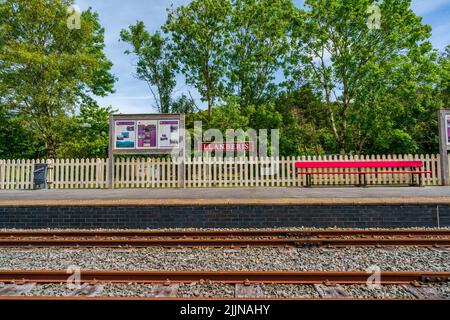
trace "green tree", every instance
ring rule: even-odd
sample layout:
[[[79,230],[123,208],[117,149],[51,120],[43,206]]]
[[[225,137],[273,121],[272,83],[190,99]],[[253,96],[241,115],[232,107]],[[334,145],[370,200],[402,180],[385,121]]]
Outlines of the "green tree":
[[[70,122],[62,131],[64,138],[57,151],[57,155],[61,157],[72,158],[102,158],[107,157],[109,142],[109,116],[115,112],[111,107],[99,107],[93,100],[80,107],[80,113],[72,118]]]
[[[266,102],[273,101],[278,87],[274,82],[276,73],[281,67],[289,48],[287,32],[295,8],[291,0],[232,0],[232,9],[229,20],[227,36],[227,45],[224,49],[227,53],[228,67],[227,77],[228,87],[238,98],[241,109],[251,105],[257,106]]]
[[[103,96],[113,91],[114,78],[109,72],[112,64],[104,55],[104,31],[99,22],[98,15],[90,10],[83,12],[79,29],[68,28],[68,21],[70,17],[69,6],[73,4],[72,0],[65,1],[57,0],[6,0],[0,6],[0,44],[0,86],[6,87],[5,103],[27,121],[28,125],[44,144],[47,157],[55,157],[58,147],[62,141],[61,128],[69,122],[68,115],[75,111],[82,98],[92,94]]]
[[[225,35],[230,9],[230,4],[229,0],[194,0],[187,5],[169,9],[168,20],[163,29],[171,35],[173,53],[180,65],[182,72],[186,79],[187,84],[195,87],[201,96],[202,101],[207,103],[209,117],[211,116],[213,108],[219,98],[223,96],[225,71],[226,69],[225,48],[227,44]]]
[[[173,113],[192,114],[199,110],[198,109],[195,104],[192,98],[188,97],[184,94],[182,94],[182,95],[175,99],[173,101],[171,105],[171,112]]]
[[[386,79],[387,83],[378,91],[373,92],[368,91],[368,98],[373,98],[368,108],[352,121],[352,128],[363,128],[366,133],[366,147],[355,148],[363,153],[426,153],[437,152],[438,141],[437,136],[438,131],[437,116],[437,110],[443,106],[441,98],[436,89],[439,78],[439,70],[436,60],[437,56],[434,51],[430,51],[426,54],[417,54],[413,52],[407,57],[389,62],[395,66]],[[357,139],[359,135],[350,130],[352,140]]]
[[[246,130],[249,125],[249,120],[247,116],[242,113],[238,105],[232,103],[228,103],[223,105],[219,106],[212,111],[212,115],[210,119],[206,118],[204,122],[208,125],[204,128],[210,128],[219,129],[223,134],[225,139],[226,129],[233,129],[235,130],[240,129]]]
[[[335,152],[328,142],[327,118],[323,111],[323,105],[318,95],[314,93],[310,85],[305,85],[297,90],[291,90],[280,95],[276,102],[278,112],[282,115],[283,121],[281,126],[280,149],[281,155],[291,156],[306,155],[320,155],[326,153],[331,153]]]
[[[410,8],[410,0],[386,0],[382,1],[362,0],[306,0],[307,11],[299,10],[293,24],[292,38],[295,45],[292,49],[292,57],[293,67],[290,71],[296,80],[306,77],[321,94],[327,116],[330,130],[334,137],[337,149],[342,155],[351,150],[361,151],[368,140],[383,129],[384,116],[393,111],[380,108],[389,106],[385,98],[387,92],[392,92],[396,77],[402,74],[398,72],[405,66],[421,68],[427,68],[432,48],[429,42],[431,27],[422,24],[421,20]],[[369,28],[367,23],[370,15],[368,8],[375,3],[381,9],[381,24],[379,28]]]
[[[439,59],[440,75],[439,89],[442,101],[445,108],[450,108],[450,44],[441,55]]]
[[[40,158],[44,153],[44,147],[36,138],[33,131],[26,125],[26,121],[12,112],[7,112],[6,108],[0,109],[0,159],[19,159]]]
[[[133,53],[138,57],[137,68],[137,74],[139,79],[146,81],[155,100],[158,112],[163,113],[171,113],[171,98],[176,84],[175,75],[177,65],[172,58],[171,53],[167,47],[167,40],[163,38],[160,32],[156,32],[152,34],[145,30],[145,25],[142,21],[138,21],[135,25],[131,25],[128,30],[122,30],[120,34],[121,40],[130,44],[133,49]],[[132,54],[128,49],[125,54]]]

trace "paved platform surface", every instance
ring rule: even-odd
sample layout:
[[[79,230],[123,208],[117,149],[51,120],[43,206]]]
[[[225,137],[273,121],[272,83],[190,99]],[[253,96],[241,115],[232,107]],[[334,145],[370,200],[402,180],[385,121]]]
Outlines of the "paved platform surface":
[[[131,189],[109,190],[50,190],[28,191],[0,191],[0,206],[22,206],[43,205],[47,206],[68,205],[80,206],[85,205],[190,205],[194,204],[203,205],[238,204],[278,204],[282,205],[291,204],[422,204],[450,204],[450,187],[380,187],[358,188],[349,187],[343,188],[283,188],[270,187],[266,188],[240,188],[168,189]]]

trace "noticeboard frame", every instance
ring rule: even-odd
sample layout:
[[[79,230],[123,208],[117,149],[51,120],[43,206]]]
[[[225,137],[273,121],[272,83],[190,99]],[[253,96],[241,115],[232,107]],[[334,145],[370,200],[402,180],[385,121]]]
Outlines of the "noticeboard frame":
[[[184,135],[185,125],[185,114],[116,114],[110,115],[109,122],[109,157],[108,161],[109,165],[108,178],[108,187],[113,190],[114,186],[114,169],[115,157],[118,155],[157,155],[178,154],[179,158],[178,164],[179,168],[178,173],[179,187],[184,189],[184,169],[185,147],[185,139]],[[115,147],[116,135],[116,121],[136,121],[135,128],[137,132],[137,127],[136,125],[138,121],[158,121],[166,121],[179,121],[179,143],[177,148],[137,148],[136,144],[131,148],[118,149]]]
[[[450,150],[449,135],[448,131],[449,127],[448,119],[450,119],[450,109],[442,109],[438,111],[439,142],[440,164],[441,169],[442,185],[446,186],[450,186],[448,156],[448,151]]]

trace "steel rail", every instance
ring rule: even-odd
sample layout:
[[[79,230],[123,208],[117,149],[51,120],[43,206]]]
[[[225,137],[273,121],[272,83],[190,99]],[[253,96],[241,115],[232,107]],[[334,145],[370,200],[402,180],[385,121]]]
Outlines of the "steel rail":
[[[273,237],[277,236],[282,237],[292,236],[303,237],[325,237],[348,236],[397,236],[401,235],[406,236],[450,236],[450,229],[385,229],[371,230],[357,229],[335,230],[321,230],[317,229],[311,230],[297,230],[275,229],[273,230],[166,230],[89,230],[54,230],[36,231],[32,230],[28,231],[0,231],[0,238],[13,237],[115,237],[211,237],[262,236]]]
[[[91,239],[30,239],[14,238],[0,239],[0,248],[29,247],[61,247],[65,248],[78,247],[102,247],[106,248],[125,247],[296,247],[325,246],[336,247],[359,246],[431,246],[450,247],[450,237],[440,238],[409,238],[403,237],[401,238],[268,238],[264,239],[240,238],[212,238],[206,239],[194,238],[188,239],[184,238],[176,239]]]
[[[91,283],[161,283],[165,284],[199,282],[206,281],[220,283],[242,283],[246,284],[259,283],[290,284],[318,284],[322,283],[333,284],[366,284],[371,273],[357,271],[349,272],[334,272],[321,271],[315,272],[293,271],[108,271],[91,271],[80,271],[80,281]],[[0,282],[9,283],[24,283],[28,282],[45,283],[65,283],[71,275],[65,271],[55,270],[32,271],[28,270],[0,270]],[[380,272],[380,284],[384,285],[393,284],[406,284],[418,282],[450,282],[450,272]]]

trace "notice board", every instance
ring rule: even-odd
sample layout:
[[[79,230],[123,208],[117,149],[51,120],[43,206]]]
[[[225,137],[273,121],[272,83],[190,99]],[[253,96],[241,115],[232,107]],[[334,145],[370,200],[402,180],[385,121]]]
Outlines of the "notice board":
[[[184,185],[184,138],[185,114],[118,114],[110,116],[109,143],[109,172],[108,179],[110,188],[113,188],[114,172],[114,160],[116,155],[159,155],[168,154],[177,155],[180,160],[180,168],[179,172],[180,178],[180,185]]]

